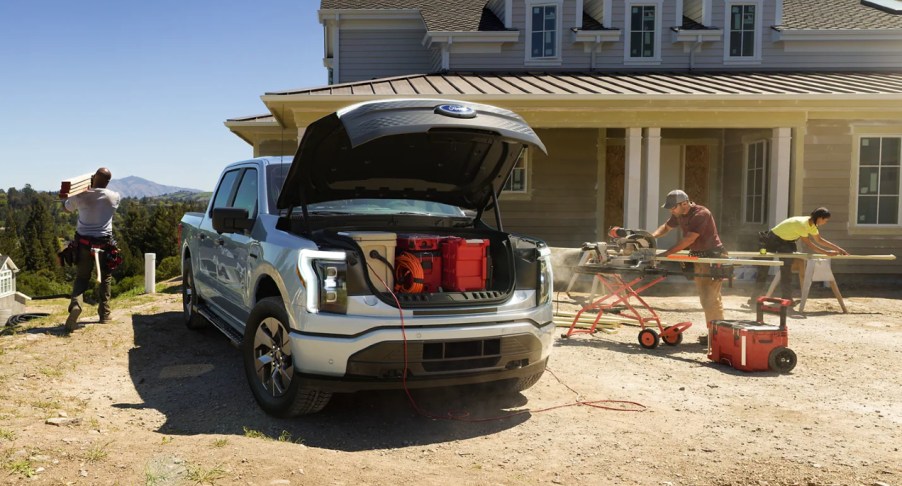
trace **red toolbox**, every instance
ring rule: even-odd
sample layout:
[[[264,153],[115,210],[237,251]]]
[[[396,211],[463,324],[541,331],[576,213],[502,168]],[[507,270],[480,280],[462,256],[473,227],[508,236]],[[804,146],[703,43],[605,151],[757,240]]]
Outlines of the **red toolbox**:
[[[399,251],[395,259],[396,263],[395,281],[397,290],[409,293],[438,292],[442,283],[442,258],[439,251]],[[406,259],[411,258],[419,263],[410,262]],[[419,286],[413,285],[416,283],[422,284]]]
[[[487,273],[487,253],[489,245],[489,240],[483,239],[468,239],[457,237],[449,237],[443,239],[440,244],[442,256],[442,286],[444,291],[466,291],[485,290]]]
[[[400,234],[397,239],[397,249],[399,252],[403,250],[414,251],[439,251],[439,244],[443,237],[430,235]]]
[[[713,320],[708,323],[708,358],[713,361],[730,365],[734,368],[743,371],[765,371],[770,370],[786,374],[795,367],[797,360],[795,353],[788,348],[788,331],[786,327],[787,312],[791,304],[790,300],[762,297],[757,300],[757,321],[731,320]],[[764,313],[780,314],[780,326],[764,324]]]

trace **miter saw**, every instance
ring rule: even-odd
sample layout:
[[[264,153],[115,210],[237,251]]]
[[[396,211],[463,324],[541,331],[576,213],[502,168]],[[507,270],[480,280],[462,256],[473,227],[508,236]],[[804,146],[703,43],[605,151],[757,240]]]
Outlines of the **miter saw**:
[[[580,265],[588,265],[597,270],[608,269],[614,271],[618,270],[641,271],[656,268],[656,240],[649,232],[642,230],[635,230],[613,227],[608,231],[609,242],[588,242],[583,244],[581,250],[585,253]],[[587,259],[585,252],[590,252]]]

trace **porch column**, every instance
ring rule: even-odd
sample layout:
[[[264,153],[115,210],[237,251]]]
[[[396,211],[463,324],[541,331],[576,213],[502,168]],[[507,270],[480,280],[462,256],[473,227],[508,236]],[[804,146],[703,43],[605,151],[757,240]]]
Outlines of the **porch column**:
[[[791,147],[791,127],[783,127],[773,129],[770,157],[771,167],[768,184],[769,188],[768,195],[768,226],[772,227],[789,216],[790,177]]]
[[[626,128],[625,153],[624,200],[623,216],[625,228],[635,229],[641,227],[641,175],[642,151],[641,128]]]
[[[661,152],[660,148],[661,144],[661,128],[646,128],[645,145],[645,153],[646,157],[645,172],[645,211],[643,224],[642,228],[653,230],[658,226],[658,222],[660,210],[659,197]]]

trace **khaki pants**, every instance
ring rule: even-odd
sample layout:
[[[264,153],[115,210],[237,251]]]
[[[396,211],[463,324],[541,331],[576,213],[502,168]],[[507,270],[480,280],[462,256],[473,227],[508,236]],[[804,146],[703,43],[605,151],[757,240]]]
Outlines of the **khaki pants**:
[[[719,278],[699,277],[695,277],[694,279],[699,296],[700,302],[705,314],[706,325],[712,320],[723,320],[724,318],[721,291],[723,280]],[[711,264],[697,263],[696,262],[694,272],[698,274],[711,274]]]
[[[76,266],[76,276],[73,287],[70,306],[74,303],[79,302],[83,293],[89,288],[92,275],[96,266],[93,253],[89,245],[78,245],[78,258]],[[109,316],[111,311],[110,302],[110,287],[112,278],[111,273],[108,269],[102,254],[100,255],[101,281],[97,290],[98,310],[99,316],[104,317]]]

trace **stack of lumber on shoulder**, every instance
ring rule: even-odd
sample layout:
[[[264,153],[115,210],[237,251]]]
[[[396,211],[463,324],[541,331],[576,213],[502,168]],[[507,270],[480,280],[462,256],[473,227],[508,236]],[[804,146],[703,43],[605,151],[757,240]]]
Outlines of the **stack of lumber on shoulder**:
[[[88,173],[72,178],[66,179],[61,182],[60,195],[66,194],[70,197],[84,192],[90,189],[92,173]]]

